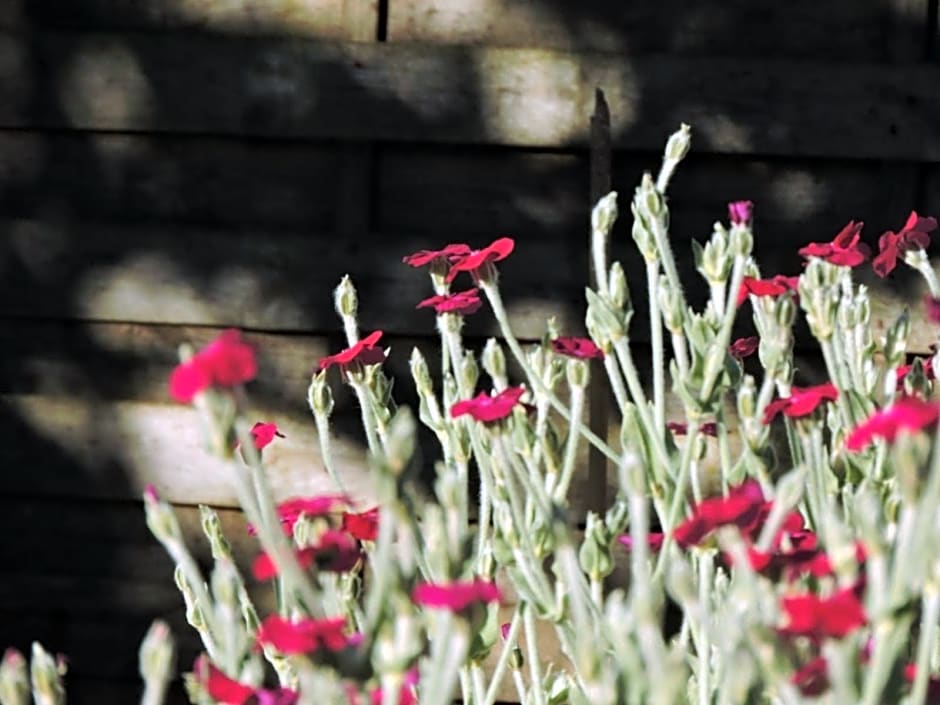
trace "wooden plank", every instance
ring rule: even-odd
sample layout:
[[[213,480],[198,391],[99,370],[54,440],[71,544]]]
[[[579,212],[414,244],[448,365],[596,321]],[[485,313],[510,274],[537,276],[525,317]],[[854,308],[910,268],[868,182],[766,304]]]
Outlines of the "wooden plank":
[[[906,0],[883,2],[875,0],[832,0],[823,7],[811,0],[797,0],[786,5],[745,0],[707,0],[693,4],[679,0],[650,3],[612,3],[605,0],[586,0],[576,3],[521,3],[510,0],[398,0],[390,5],[389,40],[517,46],[533,46],[636,54],[659,52],[674,54],[753,57],[828,58],[839,60],[860,54],[877,61],[887,58],[887,45],[892,33],[886,22],[904,13]]]
[[[586,143],[593,87],[604,87],[611,106],[615,147],[660,150],[669,126],[689,121],[697,130],[699,148],[718,152],[924,160],[940,160],[940,134],[930,116],[938,112],[940,68],[925,64],[911,67],[758,59],[645,56],[626,62],[618,55],[515,49],[429,46],[425,45],[310,42],[132,34],[90,35],[49,31],[25,37],[9,34],[0,39],[0,126],[10,128],[47,127],[96,130],[186,132],[285,137],[367,139],[557,146]],[[859,120],[833,120],[833,115],[865,115]]]
[[[323,39],[358,39],[368,27],[368,17],[360,13],[356,23],[351,22],[348,0],[228,0],[221,2],[210,0],[75,0],[64,4],[55,0],[6,0],[0,10],[0,28],[19,30],[41,28],[75,29],[93,31],[130,30],[152,32],[208,32],[235,35],[295,36]],[[371,37],[375,34],[374,14],[375,0],[355,0],[362,6],[373,10]]]
[[[71,221],[132,223],[177,222],[209,227],[224,226],[236,230],[255,226],[330,229],[337,218],[337,182],[341,153],[337,145],[183,137],[103,134],[45,134],[33,132],[0,132],[0,211],[7,217],[49,217]]]

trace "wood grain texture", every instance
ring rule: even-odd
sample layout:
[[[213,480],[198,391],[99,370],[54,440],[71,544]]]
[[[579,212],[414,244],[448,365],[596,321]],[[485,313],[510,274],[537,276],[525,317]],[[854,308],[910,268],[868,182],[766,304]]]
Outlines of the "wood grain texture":
[[[48,127],[93,130],[184,132],[261,136],[503,144],[526,146],[560,146],[586,143],[594,86],[603,87],[612,108],[614,146],[660,150],[666,127],[691,122],[701,135],[698,148],[716,152],[925,160],[940,160],[940,137],[937,126],[940,98],[934,90],[940,71],[934,64],[897,67],[876,64],[796,62],[779,59],[691,58],[669,55],[633,57],[545,50],[431,46],[427,45],[311,42],[133,34],[97,35],[47,31],[24,37],[7,33],[0,41],[0,127]]]
[[[589,0],[573,3],[556,0],[522,3],[511,0],[398,0],[390,5],[389,40],[584,49],[636,54],[654,52],[694,55],[751,57],[828,58],[840,60],[860,53],[876,61],[889,58],[891,40],[909,28],[925,29],[927,2],[920,0],[835,0],[826,3],[824,12],[817,2],[803,0],[782,4],[741,0],[709,0],[692,4],[678,0],[653,3],[614,3],[603,0]]]
[[[374,38],[376,23],[376,0],[228,0],[221,2],[210,0],[78,0],[64,3],[53,0],[6,0],[0,10],[0,27],[17,30],[47,28],[110,31],[126,30],[174,33],[193,32],[241,35],[295,36],[323,39],[345,39],[360,40],[365,33]]]

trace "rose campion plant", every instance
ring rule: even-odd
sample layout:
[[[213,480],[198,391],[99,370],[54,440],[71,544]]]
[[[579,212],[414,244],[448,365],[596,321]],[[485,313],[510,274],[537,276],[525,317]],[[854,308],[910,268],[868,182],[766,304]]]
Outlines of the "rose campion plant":
[[[799,249],[807,264],[799,276],[761,272],[750,251],[761,234],[758,203],[735,201],[705,243],[694,246],[695,267],[708,283],[708,302],[688,302],[669,234],[668,182],[689,149],[690,131],[685,125],[669,139],[660,170],[643,177],[630,202],[631,231],[645,267],[651,367],[640,370],[631,349],[632,287],[620,262],[609,262],[608,241],[619,214],[617,193],[603,197],[592,211],[590,250],[595,277],[586,290],[584,334],[549,322],[542,340],[526,345],[514,335],[500,291],[501,270],[517,246],[508,236],[481,247],[457,242],[403,256],[404,264],[428,275],[432,296],[412,304],[435,311],[442,373],[434,379],[421,350],[412,351],[409,365],[420,402],[416,413],[394,403],[383,363],[396,352],[380,346],[381,330],[360,338],[356,288],[346,276],[334,292],[347,347],[312,363],[307,399],[317,428],[324,467],[337,484],[334,493],[273,501],[262,450],[280,440],[276,425],[253,418],[243,388],[258,372],[251,343],[232,330],[184,360],[171,374],[170,395],[204,414],[212,452],[229,462],[232,483],[259,546],[248,578],[242,575],[213,509],[200,508],[214,561],[207,575],[191,557],[172,508],[151,487],[144,496],[148,525],[176,563],[176,581],[204,650],[184,680],[193,703],[436,704],[493,705],[508,687],[526,705],[897,703],[940,702],[940,471],[933,357],[907,360],[910,320],[904,312],[883,331],[872,325],[870,292],[853,281],[853,271],[869,265],[882,277],[903,262],[925,279],[932,307],[940,288],[925,251],[937,221],[913,212],[900,232],[882,235],[876,256],[856,222]],[[347,493],[331,454],[332,383],[349,385],[359,406],[377,507]],[[606,506],[580,514],[574,493],[588,447],[607,460],[617,485]],[[159,703],[171,670],[166,631],[141,652],[148,703]],[[828,380],[803,379],[793,360],[794,327],[801,316],[817,340]],[[599,435],[584,423],[589,387],[610,396],[619,433]],[[433,484],[426,492],[417,488],[416,430],[421,422],[437,441]],[[479,352],[468,348],[461,334],[465,317],[486,309],[500,332]],[[24,659],[13,654],[0,664],[0,692],[24,692]],[[50,694],[61,681],[48,658],[33,656],[38,667]],[[269,584],[278,598],[266,614],[254,597]],[[465,272],[476,288],[452,292],[451,285]],[[719,460],[711,477],[702,459],[710,446]]]

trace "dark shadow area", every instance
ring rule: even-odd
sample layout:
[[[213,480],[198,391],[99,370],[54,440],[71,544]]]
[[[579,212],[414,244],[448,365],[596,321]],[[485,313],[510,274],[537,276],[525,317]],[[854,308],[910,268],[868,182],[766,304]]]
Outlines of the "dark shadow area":
[[[180,342],[229,324],[281,336],[284,346],[262,351],[262,375],[250,392],[262,407],[304,420],[306,383],[318,357],[310,336],[325,336],[329,351],[344,348],[330,293],[342,274],[351,273],[360,291],[362,329],[386,329],[399,399],[414,406],[407,356],[416,339],[435,365],[434,314],[413,307],[432,293],[425,274],[400,264],[403,254],[462,240],[479,247],[507,234],[517,239],[517,252],[500,267],[504,294],[526,337],[536,337],[549,313],[558,313],[566,333],[582,331],[589,214],[587,156],[582,144],[540,149],[426,143],[423,137],[459,123],[464,134],[487,130],[485,72],[469,51],[449,54],[447,76],[416,47],[411,70],[454,103],[417,102],[410,75],[377,79],[360,60],[314,42],[273,39],[279,35],[316,35],[273,19],[221,21],[189,16],[170,0],[141,5],[130,0],[19,0],[5,10],[4,112],[0,114],[0,241],[0,440],[6,467],[0,485],[0,552],[5,556],[0,641],[26,649],[33,638],[70,655],[75,704],[98,703],[136,688],[136,646],[153,616],[167,617],[184,639],[179,668],[188,669],[198,644],[184,624],[169,562],[147,532],[121,430],[127,408],[165,405],[165,381]],[[673,116],[707,117],[691,157],[679,170],[669,196],[677,254],[693,301],[705,295],[692,268],[691,239],[706,240],[729,200],[756,201],[757,252],[764,274],[798,272],[800,245],[830,239],[849,219],[866,220],[866,240],[901,225],[911,208],[940,207],[927,172],[938,167],[899,159],[784,158],[755,153],[715,154],[710,136],[735,129],[734,115],[753,110],[776,116],[775,84],[751,76],[741,85],[762,87],[734,104],[677,94],[664,107],[647,100],[661,76],[629,72],[633,61],[651,55],[734,59],[791,61],[795,72],[821,61],[842,64],[937,60],[937,0],[929,3],[929,17],[902,16],[888,1],[779,3],[715,0],[702,3],[539,0],[493,15],[499,22],[453,26],[453,41],[608,52],[621,56],[638,103],[618,144],[630,144],[655,130],[666,140]],[[626,265],[637,310],[635,330],[645,327],[643,266],[630,238],[628,202],[642,172],[659,168],[659,145],[614,153],[614,182],[622,200],[612,253]],[[344,122],[408,125],[407,134],[373,141],[369,192],[351,196],[342,177],[349,160]],[[343,439],[361,440],[358,416],[349,394],[340,394],[336,429]],[[395,0],[388,0],[378,38],[399,41]],[[362,208],[368,232],[340,232],[344,208]],[[337,133],[328,138],[305,134],[304,120],[326,115]],[[416,12],[411,41],[446,41]],[[915,298],[914,276],[902,269],[891,287],[900,298]],[[466,326],[474,345],[496,330],[483,314]],[[117,126],[92,132],[73,127],[103,115]],[[835,125],[868,117],[842,114],[837,103],[826,107]],[[335,94],[358,110],[344,116],[331,105]],[[435,448],[425,431],[422,448]]]

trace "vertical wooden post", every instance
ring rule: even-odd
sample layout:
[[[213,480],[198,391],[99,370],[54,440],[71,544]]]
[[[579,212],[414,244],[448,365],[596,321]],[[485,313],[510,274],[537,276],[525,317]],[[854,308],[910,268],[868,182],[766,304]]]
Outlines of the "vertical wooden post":
[[[600,198],[612,191],[612,156],[609,107],[601,89],[597,88],[595,94],[595,105],[591,118],[590,141],[590,206],[592,210]],[[593,371],[588,388],[589,402],[589,425],[592,431],[604,440],[608,437],[608,431],[610,398],[604,376],[600,372],[600,364],[592,360]],[[599,450],[591,446],[589,452],[587,480],[586,507],[596,511],[602,511],[606,505],[607,473],[607,459]],[[589,257],[589,272],[592,282],[598,277],[606,277],[608,272],[594,272],[594,257]]]

